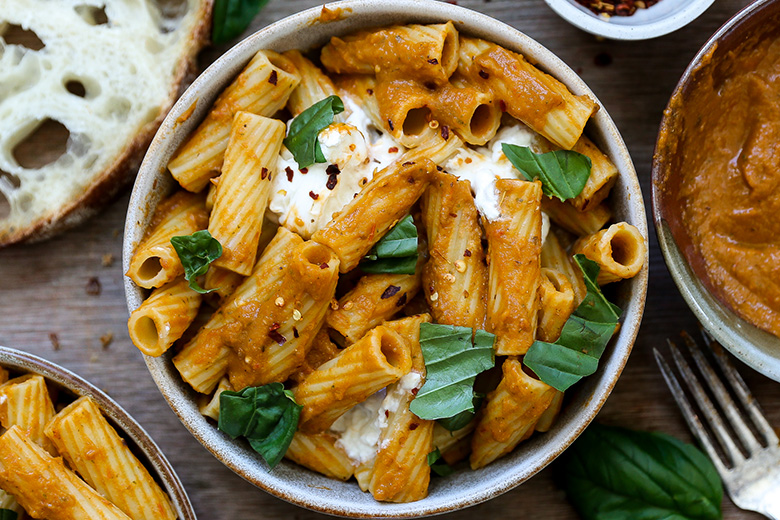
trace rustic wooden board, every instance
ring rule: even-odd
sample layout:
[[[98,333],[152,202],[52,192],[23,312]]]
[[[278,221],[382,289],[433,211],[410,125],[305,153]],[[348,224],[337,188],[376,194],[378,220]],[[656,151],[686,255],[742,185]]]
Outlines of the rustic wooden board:
[[[128,199],[126,193],[94,220],[49,242],[0,250],[0,344],[38,354],[81,374],[111,395],[145,426],[176,468],[201,519],[282,518],[310,519],[321,516],[290,505],[253,487],[224,467],[194,440],[170,411],[148,374],[139,352],[131,344],[126,329],[127,314],[121,280],[121,236]],[[645,42],[602,42],[564,22],[540,0],[460,0],[459,4],[491,15],[510,24],[541,42],[582,75],[620,128],[633,157],[649,210],[649,171],[655,137],[664,106],[685,66],[711,33],[748,2],[744,0],[720,0],[695,22],[671,35]],[[631,359],[598,419],[606,423],[667,432],[687,440],[691,438],[652,359],[652,349],[683,329],[694,330],[697,324],[669,277],[651,228],[650,287],[643,325]],[[509,512],[513,518],[560,519],[577,518],[547,469],[519,488],[489,502],[455,514],[450,518],[492,517]],[[744,367],[740,368],[773,424],[780,424],[780,395],[777,384]],[[292,13],[320,3],[312,0],[273,0],[253,25],[254,30]],[[724,500],[724,519],[761,518],[741,511]],[[226,49],[222,48],[205,51],[201,61],[204,66]],[[112,334],[110,345],[102,346],[101,336],[106,340]]]

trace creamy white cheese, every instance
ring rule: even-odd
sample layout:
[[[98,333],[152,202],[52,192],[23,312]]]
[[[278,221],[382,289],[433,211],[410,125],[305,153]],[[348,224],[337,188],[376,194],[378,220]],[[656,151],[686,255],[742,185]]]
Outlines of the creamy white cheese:
[[[283,146],[277,165],[277,172],[272,181],[268,210],[270,218],[307,239],[326,224],[354,198],[364,184],[373,178],[374,173],[396,159],[406,149],[393,141],[391,137],[371,130],[369,118],[359,106],[344,99],[350,114],[344,123],[335,123],[320,132],[318,138],[326,162],[314,164],[300,170],[291,153]]]
[[[355,406],[333,423],[330,430],[338,436],[336,443],[356,463],[368,462],[374,458],[379,448],[379,440],[383,431],[387,426],[387,420],[390,414],[396,412],[408,393],[420,385],[422,378],[419,373],[412,371],[405,375],[395,384],[391,386],[389,393],[384,389]]]

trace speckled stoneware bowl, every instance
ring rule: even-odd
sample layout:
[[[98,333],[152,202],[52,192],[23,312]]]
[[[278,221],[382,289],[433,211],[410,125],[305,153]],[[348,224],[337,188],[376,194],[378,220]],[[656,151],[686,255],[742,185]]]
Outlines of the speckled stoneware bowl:
[[[88,395],[97,403],[103,413],[134,453],[144,465],[170,498],[179,520],[196,520],[197,518],[186,492],[174,470],[157,445],[143,428],[121,407],[117,403],[96,387],[74,373],[39,357],[17,350],[0,346],[0,366],[11,372],[12,376],[27,374],[37,374],[43,376],[49,384],[61,390],[60,399],[71,397],[75,399],[81,396]]]
[[[652,180],[653,215],[660,246],[672,277],[690,308],[708,331],[725,347],[742,361],[759,372],[780,382],[780,338],[762,330],[742,319],[713,295],[704,265],[693,246],[682,221],[682,208],[676,195],[679,191],[680,179],[676,165],[686,151],[679,138],[686,131],[699,131],[693,126],[697,123],[684,117],[685,100],[696,95],[697,76],[708,70],[704,63],[713,64],[730,59],[729,53],[749,36],[777,27],[780,22],[780,0],[758,0],[745,8],[723,25],[705,44],[691,62],[681,78],[664,113],[653,159]]]
[[[148,368],[171,407],[197,439],[221,461],[248,481],[278,497],[307,508],[332,514],[353,517],[407,517],[451,511],[479,503],[512,489],[538,472],[568,447],[597,414],[613,387],[627,360],[639,327],[646,295],[647,268],[617,289],[617,302],[624,311],[624,324],[603,357],[599,371],[568,392],[568,401],[555,427],[548,433],[534,437],[509,455],[478,471],[460,470],[450,477],[432,479],[429,496],[421,501],[402,504],[378,503],[353,482],[345,483],[327,478],[285,461],[271,471],[246,443],[231,440],[199,413],[193,391],[182,381],[172,363],[170,353],[160,358],[146,358]],[[521,53],[566,84],[575,94],[593,94],[578,76],[559,59],[537,42],[509,26],[484,15],[446,3],[422,0],[349,0],[327,5],[329,16],[322,16],[321,8],[310,9],[284,19],[254,34],[229,51],[204,72],[184,94],[163,123],[144,160],[131,197],[124,237],[124,265],[126,270],[131,255],[141,239],[157,204],[172,188],[174,182],[166,170],[167,162],[177,148],[202,119],[218,94],[259,49],[268,48],[279,51],[295,48],[304,49],[322,46],[332,35],[341,35],[372,26],[400,23],[438,23],[453,19],[458,30],[490,40]],[[629,154],[617,129],[607,113],[601,109],[588,124],[587,132],[617,165],[621,175],[610,196],[616,219],[631,222],[646,237],[647,227],[641,192]],[[128,307],[131,311],[140,305],[145,293],[126,278],[125,284]]]
[[[614,16],[607,18],[595,14],[574,0],[544,0],[548,5],[560,16],[573,25],[589,33],[606,38],[617,40],[644,40],[659,37],[678,30],[694,20],[710,7],[714,0],[662,0],[658,3],[646,9],[638,9],[632,16]]]

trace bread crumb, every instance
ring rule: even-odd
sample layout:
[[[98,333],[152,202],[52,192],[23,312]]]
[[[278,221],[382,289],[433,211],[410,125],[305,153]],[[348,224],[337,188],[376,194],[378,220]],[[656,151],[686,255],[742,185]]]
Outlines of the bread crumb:
[[[52,345],[54,351],[56,351],[60,350],[60,346],[59,339],[57,334],[53,332],[49,334],[49,338]]]
[[[113,332],[109,331],[100,337],[101,345],[101,346],[105,351],[113,341]]]
[[[90,277],[85,288],[85,292],[89,295],[96,296],[101,294],[101,285],[99,279],[96,277]]]
[[[104,267],[108,267],[112,266],[114,261],[114,257],[113,254],[109,253],[108,254],[104,254],[102,257],[102,266]]]

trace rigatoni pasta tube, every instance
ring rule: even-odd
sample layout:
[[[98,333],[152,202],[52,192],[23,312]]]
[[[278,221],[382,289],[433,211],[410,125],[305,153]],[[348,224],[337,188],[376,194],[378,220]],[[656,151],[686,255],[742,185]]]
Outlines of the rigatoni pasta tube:
[[[83,396],[69,405],[57,414],[46,428],[46,433],[70,466],[91,486],[134,520],[156,519],[165,520],[174,520],[177,516],[168,497],[102,414],[96,403],[87,396]]]
[[[358,340],[370,329],[391,317],[402,309],[404,305],[416,295],[421,285],[421,276],[416,273],[411,275],[401,274],[368,274],[361,277],[356,286],[342,297],[338,303],[338,308],[329,313],[326,319],[327,325],[344,336],[348,344],[352,344]]]
[[[196,317],[202,300],[202,295],[190,288],[188,282],[183,278],[154,290],[150,296],[136,309],[132,312],[128,321],[128,329],[131,339],[138,349],[146,355],[157,357],[166,352],[184,333]]]
[[[214,420],[215,421],[219,421],[220,405],[220,396],[223,391],[234,391],[227,377],[223,377],[220,381],[214,393],[211,397],[205,396],[200,396],[199,410],[201,414]]]
[[[475,429],[478,419],[475,417],[464,427],[451,432],[436,422],[433,433],[433,443],[434,449],[438,449],[447,463],[451,465],[466,457],[470,451],[470,437]]]
[[[207,271],[204,281],[203,288],[214,291],[208,294],[216,295],[218,300],[223,301],[235,291],[240,284],[244,281],[245,276],[230,270],[221,268],[212,264]]]
[[[580,253],[599,264],[600,269],[597,280],[597,284],[601,285],[633,277],[642,269],[647,252],[644,238],[636,227],[624,222],[620,222],[596,233],[582,238],[573,245],[572,250],[574,254]]]
[[[303,408],[300,416],[299,427],[303,432],[312,433],[324,431],[339,417],[356,404],[363,401],[378,390],[396,381],[411,369],[411,355],[406,340],[395,332],[384,326],[378,326],[373,329],[360,340],[344,350],[337,356],[324,364],[306,378],[295,390],[295,399]]]
[[[309,434],[297,431],[294,435],[286,453],[285,457],[300,465],[329,477],[344,481],[350,480],[354,472],[354,465],[350,458],[336,445],[336,439],[328,433],[321,433]]]
[[[495,350],[498,355],[523,355],[534,341],[537,327],[538,313],[538,292],[540,277],[541,226],[542,220],[540,203],[542,194],[541,183],[510,179],[500,179],[495,183],[499,194],[500,216],[485,226],[489,250],[487,320],[488,330],[496,335]]]
[[[396,77],[413,77],[422,82],[433,82],[438,85],[445,83],[458,66],[458,36],[452,21],[445,24],[394,26],[378,30],[362,31],[342,38],[332,37],[329,43],[322,49],[320,58],[327,70],[340,74],[375,74],[379,76],[388,75]]]
[[[377,173],[331,222],[313,235],[312,239],[331,248],[338,255],[340,262],[340,272],[345,273],[355,268],[375,243],[379,241],[409,210],[428,186],[431,176],[436,170],[436,164],[426,157],[416,161],[406,161],[404,157]]]
[[[205,208],[203,196],[179,191],[159,204],[150,224],[149,233],[140,243],[132,257],[126,274],[139,286],[147,289],[161,286],[184,274],[184,269],[178,256],[170,241],[173,236],[185,236],[206,228],[208,224],[208,214]]]
[[[507,358],[502,367],[503,377],[497,388],[488,394],[487,401],[472,438],[472,452],[470,458],[471,469],[481,468],[513,450],[520,441],[530,436],[537,421],[550,404],[555,394],[555,389],[531,377],[523,371],[521,362],[514,358]]]
[[[222,376],[226,373],[231,349],[221,339],[221,328],[231,321],[230,316],[246,304],[267,299],[281,279],[292,252],[304,241],[297,235],[284,228],[279,228],[276,235],[263,252],[252,275],[246,279],[222,305],[197,334],[173,359],[173,363],[185,381],[198,392],[208,394],[214,389]]]
[[[394,502],[409,502],[419,500],[427,496],[431,470],[426,457],[433,449],[433,435],[434,421],[420,419],[409,410],[409,405],[425,381],[425,363],[419,343],[419,324],[430,321],[430,315],[424,314],[393,321],[385,324],[406,338],[410,349],[412,360],[412,370],[397,382],[387,387],[387,399],[399,402],[395,410],[388,410],[387,424],[380,437],[368,487],[376,500]]]
[[[612,211],[606,204],[602,203],[595,206],[585,212],[581,212],[568,202],[563,202],[554,197],[552,198],[544,196],[542,203],[542,207],[544,211],[554,223],[566,230],[579,236],[589,235],[595,233],[605,226],[612,217]]]
[[[572,287],[574,295],[574,304],[575,308],[583,301],[586,295],[587,291],[581,270],[574,264],[571,257],[561,244],[554,229],[550,229],[542,247],[540,259],[542,267],[552,269],[565,274]]]
[[[169,163],[168,168],[175,179],[188,191],[199,192],[205,187],[210,178],[218,174],[222,167],[224,153],[229,141],[231,124],[235,114],[241,110],[269,118],[285,106],[291,93],[300,81],[298,71],[289,59],[275,52],[268,50],[261,50],[256,54],[245,68],[217,99],[206,117],[196,130],[177,152]]]
[[[270,191],[272,176],[276,174],[278,157],[286,129],[281,121],[239,111],[235,116],[220,178],[208,227],[209,233],[222,244],[223,254],[212,264],[246,276],[250,274],[255,264],[258,245]]]
[[[291,61],[297,69],[301,79],[299,84],[292,92],[288,101],[287,106],[293,116],[296,116],[314,104],[332,95],[336,96],[337,92],[333,82],[322,70],[301,54],[300,50],[288,50],[282,55]],[[335,121],[340,121],[341,113],[335,116]]]
[[[307,352],[322,324],[335,292],[338,276],[338,260],[328,248],[315,242],[309,241],[297,246],[290,255],[280,279],[263,299],[259,298],[239,308],[228,317],[232,322],[224,326],[219,332],[221,339],[231,350],[228,365],[228,374],[232,386],[238,391],[248,386],[258,386],[274,382],[283,382],[303,364]]]
[[[539,418],[535,426],[535,430],[539,432],[546,432],[550,430],[556,421],[562,407],[564,395],[564,392],[556,390],[554,396],[549,405]]]
[[[562,329],[575,307],[575,295],[571,284],[565,274],[559,271],[542,267],[541,272],[541,280],[539,292],[540,296],[540,302],[537,335],[538,339],[545,342],[554,343],[559,337]]]
[[[453,130],[467,143],[475,145],[483,145],[495,136],[501,122],[502,112],[498,103],[494,101],[492,94],[475,88],[461,79],[455,79],[437,91],[433,103],[433,115],[441,124],[449,126]]]
[[[27,437],[18,426],[13,426],[0,437],[0,487],[12,494],[29,515],[35,518],[55,518],[59,520],[131,520],[124,512],[100,495],[73,472],[66,468],[61,458],[54,458]]]
[[[10,380],[0,387],[0,425],[7,429],[15,425],[34,442],[53,455],[57,454],[54,446],[45,435],[45,427],[54,415],[54,407],[47,388],[45,380],[42,376],[28,374]]]
[[[461,181],[447,173],[438,171],[422,199],[422,219],[428,235],[429,259],[423,270],[423,285],[427,300],[436,323],[485,329],[488,275],[481,239],[482,232],[479,224],[477,211],[468,181]]]
[[[378,105],[383,129],[405,146],[410,147],[416,146],[430,134],[436,131],[428,124],[434,119],[431,109],[434,103],[434,92],[423,87],[415,81],[408,79],[394,79],[390,81],[378,81],[374,90],[376,101]]]
[[[511,115],[562,148],[571,149],[579,138],[589,118],[599,107],[587,96],[577,96],[571,93],[563,83],[536,68],[521,55],[484,40],[460,36],[458,72],[467,78],[470,83],[492,92],[496,100]]]

